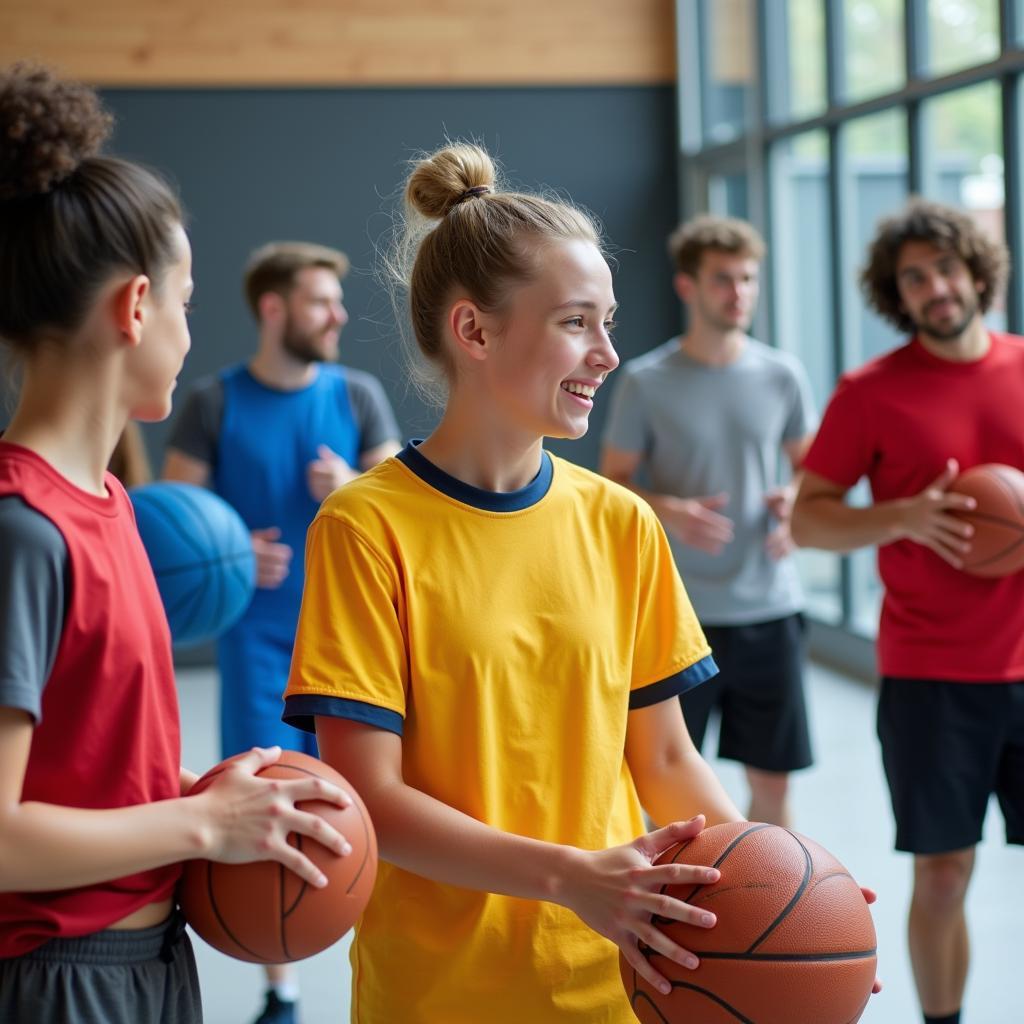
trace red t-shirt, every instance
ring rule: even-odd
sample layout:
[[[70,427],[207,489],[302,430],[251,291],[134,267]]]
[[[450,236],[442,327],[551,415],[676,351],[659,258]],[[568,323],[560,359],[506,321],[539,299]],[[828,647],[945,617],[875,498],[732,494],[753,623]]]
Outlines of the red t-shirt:
[[[46,462],[28,449],[0,441],[0,495],[15,495],[53,522],[63,537],[69,556],[71,587],[60,644],[42,696],[41,717],[34,730],[21,799],[92,809],[123,807],[175,797],[180,794],[180,748],[179,713],[167,623],[152,571],[137,531],[130,499],[115,477],[106,474],[107,499],[77,489]],[[0,959],[23,954],[51,938],[80,936],[105,928],[143,906],[170,896],[180,874],[180,865],[169,865],[107,882],[54,892],[0,893]],[[76,852],[70,846],[64,855],[73,860]]]
[[[940,475],[949,457],[957,460],[961,470],[983,463],[1002,463],[1024,469],[1024,337],[992,334],[990,351],[979,361],[960,363],[937,358],[915,340],[842,376],[803,466],[842,487],[850,487],[867,475],[875,502],[917,495]],[[1024,571],[999,579],[975,578],[951,567],[926,546],[903,539],[878,548],[878,567],[885,589],[878,640],[879,669],[883,675],[963,681],[993,682],[1024,679]]]

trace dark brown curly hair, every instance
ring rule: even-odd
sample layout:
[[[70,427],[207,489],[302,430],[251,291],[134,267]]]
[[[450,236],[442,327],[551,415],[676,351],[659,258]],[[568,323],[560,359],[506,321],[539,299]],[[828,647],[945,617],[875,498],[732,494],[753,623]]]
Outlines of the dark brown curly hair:
[[[111,130],[112,118],[104,111],[95,92],[83,84],[58,78],[52,71],[37,65],[21,63],[0,71],[0,282],[0,338],[21,351],[30,351],[41,335],[71,333],[85,318],[96,295],[113,273],[124,270],[148,276],[154,289],[159,289],[165,272],[178,257],[175,230],[183,219],[179,202],[167,185],[153,173],[128,161],[97,155]]]
[[[988,235],[965,213],[949,206],[915,197],[903,210],[879,222],[874,239],[869,245],[867,262],[861,272],[860,282],[867,303],[899,330],[908,333],[915,330],[915,325],[904,310],[898,288],[896,271],[900,252],[904,244],[911,241],[927,242],[959,256],[967,266],[973,279],[982,282],[984,288],[978,293],[981,313],[987,312],[1006,277],[1009,267],[1009,255],[1005,246]]]

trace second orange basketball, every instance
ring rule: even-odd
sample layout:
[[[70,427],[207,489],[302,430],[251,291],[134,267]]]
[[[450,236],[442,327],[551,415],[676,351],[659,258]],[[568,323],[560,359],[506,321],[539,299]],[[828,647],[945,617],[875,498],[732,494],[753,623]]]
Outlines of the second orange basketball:
[[[1002,577],[1024,569],[1024,473],[1012,466],[999,464],[982,464],[969,469],[960,474],[950,487],[952,491],[973,497],[977,503],[974,511],[954,513],[972,525],[971,549],[964,558],[963,570],[969,574],[981,577]]]
[[[676,942],[696,955],[700,962],[695,971],[684,968],[660,954],[647,950],[650,961],[672,984],[671,994],[662,995],[637,974],[620,954],[620,967],[626,993],[641,1024],[853,1024],[861,1017],[872,991],[877,959],[875,933],[870,911],[860,888],[841,863],[815,842],[783,828],[754,821],[710,826],[693,839],[666,852],[658,861],[713,866],[722,872],[718,883],[667,887],[667,893],[696,907],[714,911],[719,921],[709,930],[660,918],[655,922]]]
[[[361,914],[372,892],[377,870],[377,848],[375,835],[367,810],[351,785],[328,764],[304,754],[285,750],[278,761],[257,773],[264,778],[295,779],[314,774],[345,790],[353,800],[345,809],[317,800],[301,804],[302,809],[319,813],[350,842],[353,851],[343,858],[312,841],[300,840],[303,850],[328,878],[328,886],[316,890],[278,862],[267,861],[244,864],[222,864],[203,860],[187,861],[179,892],[180,907],[189,925],[209,944],[234,958],[259,963],[278,964],[307,958],[329,947],[349,930]],[[219,764],[194,785],[201,787],[222,768]]]

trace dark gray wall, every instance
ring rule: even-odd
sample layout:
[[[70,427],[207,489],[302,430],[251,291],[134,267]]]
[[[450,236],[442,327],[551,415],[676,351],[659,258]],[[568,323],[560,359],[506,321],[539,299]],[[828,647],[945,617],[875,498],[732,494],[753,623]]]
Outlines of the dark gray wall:
[[[273,238],[311,239],[346,250],[355,268],[345,281],[346,303],[352,318],[342,337],[342,361],[377,373],[385,381],[406,436],[423,435],[436,417],[405,382],[390,305],[375,275],[375,248],[387,231],[408,160],[419,151],[436,148],[446,137],[478,139],[502,162],[511,184],[529,188],[548,186],[564,191],[601,217],[619,261],[614,280],[620,309],[619,348],[624,358],[646,350],[678,330],[679,311],[671,290],[663,240],[677,218],[674,90],[665,88],[273,90],[110,90],[103,95],[118,120],[111,150],[160,169],[178,185],[189,212],[196,280],[193,346],[181,379],[181,385],[252,352],[255,331],[241,297],[240,270],[250,249]],[[576,461],[594,467],[608,398],[595,409],[587,439],[557,448]],[[146,426],[147,442],[158,466],[168,424]]]

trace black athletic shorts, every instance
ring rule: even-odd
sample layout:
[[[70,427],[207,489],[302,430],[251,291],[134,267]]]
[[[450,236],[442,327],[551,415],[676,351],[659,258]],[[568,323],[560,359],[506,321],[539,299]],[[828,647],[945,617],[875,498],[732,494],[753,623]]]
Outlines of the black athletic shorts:
[[[803,616],[796,614],[780,619],[745,625],[703,627],[720,674],[681,695],[682,708],[691,737],[698,749],[702,746],[709,717],[713,709],[721,711],[718,756],[764,771],[787,772],[806,768],[813,762],[803,686],[804,628]]]
[[[164,923],[137,931],[109,929],[77,938],[56,938],[21,956],[0,960],[0,1021],[46,1024],[203,1024],[197,969],[182,917],[176,912]]]
[[[990,795],[997,795],[1005,820],[1007,843],[1024,844],[1024,682],[1000,683],[974,683],[883,677],[879,701],[877,726],[896,824],[896,849],[917,854],[938,854],[972,847],[980,841]]]

